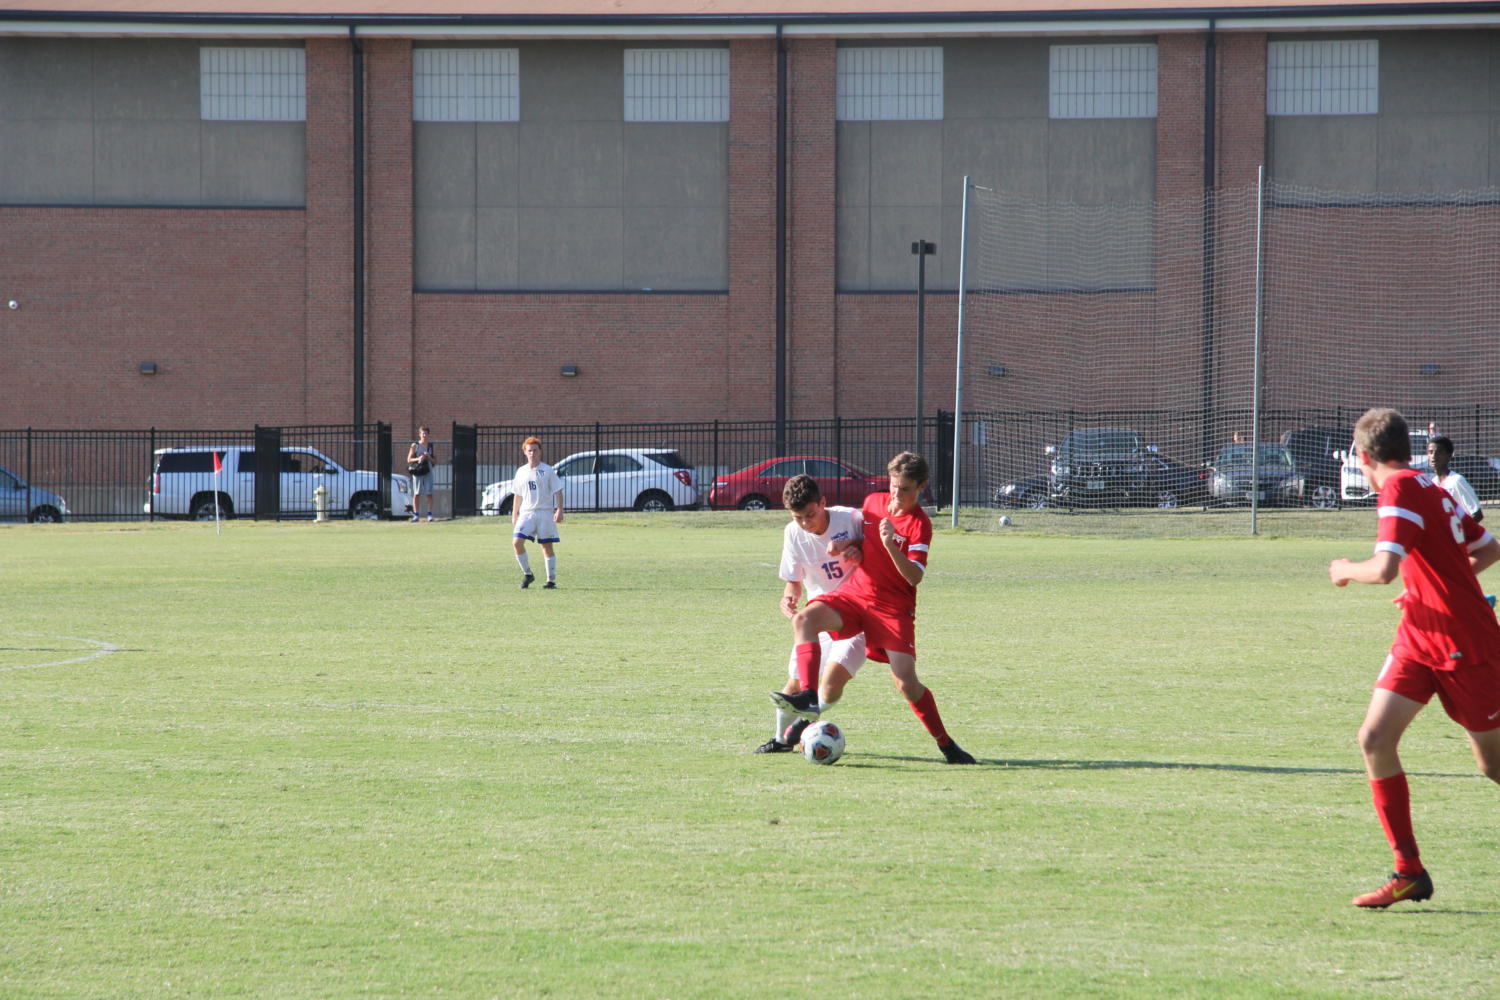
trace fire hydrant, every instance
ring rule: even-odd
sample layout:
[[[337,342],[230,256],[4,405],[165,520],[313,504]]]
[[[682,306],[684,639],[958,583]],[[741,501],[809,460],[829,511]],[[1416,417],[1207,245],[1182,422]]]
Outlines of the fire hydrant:
[[[327,510],[328,490],[324,483],[320,482],[313,491],[313,497],[316,511],[315,520],[319,522],[326,522],[328,518]]]

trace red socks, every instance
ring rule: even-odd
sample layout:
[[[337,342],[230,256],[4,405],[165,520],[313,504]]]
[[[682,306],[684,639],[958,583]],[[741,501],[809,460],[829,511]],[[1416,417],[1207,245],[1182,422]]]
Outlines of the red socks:
[[[1404,875],[1416,875],[1424,871],[1413,830],[1408,782],[1405,773],[1370,781],[1374,806],[1393,851],[1396,871]]]
[[[943,724],[933,694],[928,688],[918,701],[911,703],[911,708],[923,725],[941,747],[951,741]]]
[[[803,690],[816,692],[818,688],[820,669],[821,650],[819,642],[813,641],[796,645],[795,649],[797,678]]]

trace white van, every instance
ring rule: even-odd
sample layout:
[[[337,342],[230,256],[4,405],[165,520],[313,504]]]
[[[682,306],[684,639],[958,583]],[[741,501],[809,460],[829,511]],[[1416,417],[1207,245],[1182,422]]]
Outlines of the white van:
[[[216,500],[220,519],[255,514],[256,451],[253,446],[166,448],[155,450],[149,498],[144,507],[146,514],[214,521]],[[281,515],[312,516],[315,512],[314,490],[321,484],[327,488],[327,510],[330,515],[361,519],[380,519],[383,515],[379,479],[376,472],[347,470],[322,453],[310,447],[282,447],[281,452],[280,495]],[[214,471],[214,454],[219,456],[222,468],[217,475]]]
[[[1359,465],[1357,453],[1352,441],[1348,449],[1338,454],[1341,460],[1340,475],[1340,493],[1344,502],[1360,502],[1373,501],[1376,496]],[[1427,453],[1429,434],[1426,430],[1410,430],[1409,434],[1412,454],[1411,467],[1429,473],[1432,469]]]

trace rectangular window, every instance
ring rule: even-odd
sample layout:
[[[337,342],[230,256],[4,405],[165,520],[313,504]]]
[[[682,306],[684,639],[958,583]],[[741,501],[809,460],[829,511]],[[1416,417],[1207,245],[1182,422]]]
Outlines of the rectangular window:
[[[1098,118],[1149,118],[1157,115],[1157,48],[1155,44],[1129,44],[1054,45],[1050,47],[1049,74],[1049,117],[1055,119]]]
[[[1274,41],[1267,44],[1267,115],[1337,115],[1374,114],[1378,112],[1378,79],[1379,57],[1377,40],[1332,40],[1328,41]]]
[[[943,116],[943,51],[941,47],[842,47],[837,52],[837,119],[843,121],[898,120],[941,120]]]
[[[722,122],[729,120],[729,51],[723,48],[695,49],[652,48],[624,50],[624,119],[628,122]]]
[[[519,49],[435,48],[413,49],[413,120],[432,122],[519,122]]]
[[[249,121],[304,121],[306,117],[305,49],[286,47],[201,47],[200,52],[200,111],[202,120]]]

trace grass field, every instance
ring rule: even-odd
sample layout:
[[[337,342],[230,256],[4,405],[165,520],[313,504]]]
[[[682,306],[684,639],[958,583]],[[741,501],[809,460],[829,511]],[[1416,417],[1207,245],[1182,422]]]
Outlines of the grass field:
[[[1348,898],[1383,881],[1391,859],[1372,809],[1353,737],[1396,618],[1391,589],[1329,587],[1326,560],[1368,552],[1374,517],[1367,510],[1316,521],[1342,537],[1096,539],[1008,533],[939,532],[921,599],[920,664],[952,732],[983,766],[947,767],[878,664],[867,665],[833,715],[849,732],[848,754],[833,768],[748,752],[770,734],[768,690],[783,682],[789,630],[776,611],[780,515],[572,516],[564,527],[559,591],[520,591],[504,525],[489,519],[434,524],[250,524],[26,527],[0,528],[0,998],[732,997],[1494,997],[1500,972],[1500,794],[1476,773],[1462,733],[1434,707],[1406,738],[1418,833],[1438,887],[1433,902],[1377,914],[1352,910]]]

